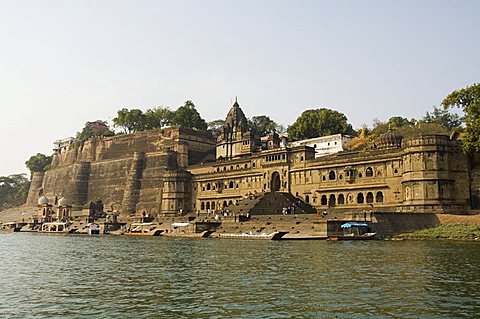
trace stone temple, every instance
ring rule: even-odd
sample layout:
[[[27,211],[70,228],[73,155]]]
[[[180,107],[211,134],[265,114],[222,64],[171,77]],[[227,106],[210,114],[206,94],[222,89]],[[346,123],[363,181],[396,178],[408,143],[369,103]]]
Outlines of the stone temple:
[[[275,132],[261,139],[249,130],[246,117],[236,100],[227,115],[222,132],[216,139],[210,133],[174,127],[110,137],[93,138],[83,143],[72,140],[57,144],[51,168],[44,173],[34,173],[27,203],[34,206],[42,195],[52,203],[63,197],[69,200],[73,215],[101,204],[104,211],[113,211],[125,217],[145,212],[152,216],[174,214],[180,211],[186,212],[228,209],[233,211],[248,194],[280,192],[313,208],[318,212],[329,211],[360,212],[373,209],[378,212],[415,213],[464,213],[477,206],[480,183],[478,166],[474,165],[476,156],[469,158],[462,153],[460,141],[445,135],[422,135],[412,138],[405,138],[390,130],[375,141],[375,148],[361,152],[338,152],[334,154],[316,157],[315,148],[303,143],[288,143]]]

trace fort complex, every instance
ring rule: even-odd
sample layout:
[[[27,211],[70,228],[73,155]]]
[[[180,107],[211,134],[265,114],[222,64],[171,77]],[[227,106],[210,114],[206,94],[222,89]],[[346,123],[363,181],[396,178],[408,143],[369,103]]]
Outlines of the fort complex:
[[[174,127],[110,137],[93,138],[83,143],[69,140],[57,142],[51,168],[44,173],[34,173],[27,203],[34,206],[43,194],[53,206],[63,197],[62,205],[71,207],[72,213],[89,209],[100,202],[106,211],[115,211],[126,217],[143,212],[153,216],[195,211],[206,212],[226,208],[232,211],[248,197],[273,192],[281,192],[291,197],[293,201],[312,207],[318,212],[361,212],[365,211],[407,213],[461,213],[469,211],[476,199],[474,190],[479,189],[478,172],[461,151],[460,142],[445,135],[425,135],[407,139],[390,130],[375,141],[375,147],[366,151],[356,152],[341,151],[345,139],[340,135],[311,140],[289,143],[274,132],[261,139],[249,130],[246,117],[236,101],[228,113],[221,134],[215,139],[209,133]]]

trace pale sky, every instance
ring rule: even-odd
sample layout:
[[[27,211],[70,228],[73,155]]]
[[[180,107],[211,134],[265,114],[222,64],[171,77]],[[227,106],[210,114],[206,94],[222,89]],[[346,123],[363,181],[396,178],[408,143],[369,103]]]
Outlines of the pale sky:
[[[247,117],[267,115],[278,123],[290,126],[304,110],[323,107],[335,109],[345,114],[354,128],[372,124],[372,119],[386,120],[392,116],[421,118],[452,91],[480,81],[480,1],[277,1],[247,0],[191,1],[4,1],[0,0],[0,93],[1,143],[0,176],[26,172],[24,161],[39,152],[50,156],[54,140],[76,135],[86,122],[99,119],[111,122],[120,108],[139,108],[144,110],[158,106],[169,106],[175,109],[188,99],[192,100],[203,118],[209,121],[225,117],[236,95]]]

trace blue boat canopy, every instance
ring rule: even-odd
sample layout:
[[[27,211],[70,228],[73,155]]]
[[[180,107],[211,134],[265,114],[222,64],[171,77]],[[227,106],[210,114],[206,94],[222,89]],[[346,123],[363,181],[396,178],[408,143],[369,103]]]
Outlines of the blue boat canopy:
[[[356,222],[349,222],[344,224],[342,224],[341,227],[342,228],[361,227],[368,227],[368,224],[364,223]]]

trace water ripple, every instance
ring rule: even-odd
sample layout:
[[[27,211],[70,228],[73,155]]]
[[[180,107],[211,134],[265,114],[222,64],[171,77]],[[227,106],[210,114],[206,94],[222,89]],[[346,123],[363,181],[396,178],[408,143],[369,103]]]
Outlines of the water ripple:
[[[478,242],[384,242],[380,241],[366,242],[291,241],[281,242],[229,240],[200,240],[177,238],[128,238],[124,237],[48,236],[33,234],[0,234],[2,253],[0,265],[0,318],[251,318],[474,318],[480,310],[480,282]]]

